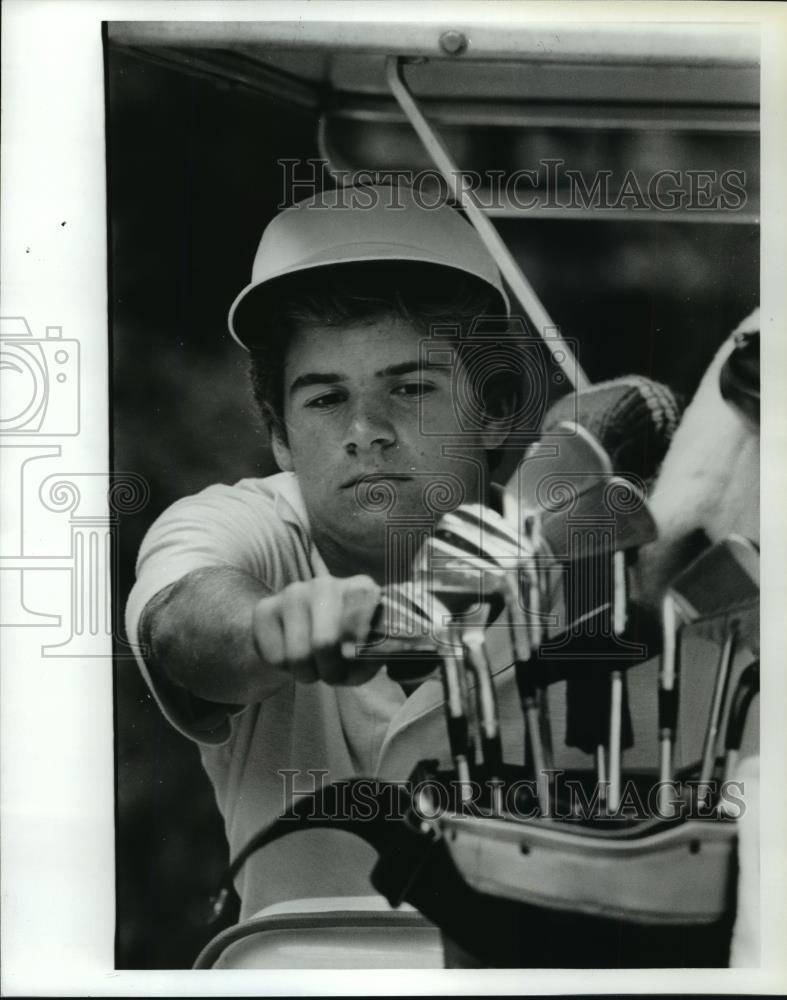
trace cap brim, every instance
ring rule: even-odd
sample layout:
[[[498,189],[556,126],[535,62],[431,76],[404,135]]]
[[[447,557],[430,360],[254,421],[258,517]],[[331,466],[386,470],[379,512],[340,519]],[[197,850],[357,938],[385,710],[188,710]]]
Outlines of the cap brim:
[[[419,269],[424,267],[463,274],[486,286],[499,297],[502,312],[509,316],[510,304],[505,291],[480,275],[474,270],[462,268],[425,253],[422,249],[396,244],[396,256],[392,255],[391,244],[365,244],[363,253],[343,253],[340,247],[328,258],[323,250],[316,260],[305,259],[296,267],[290,267],[280,273],[267,277],[264,281],[247,285],[234,300],[228,315],[228,327],[232,337],[248,351],[260,337],[265,327],[265,315],[271,311],[272,300],[281,294],[283,285],[309,271],[337,269],[349,264],[361,264],[376,268],[395,267],[401,269],[402,265],[417,264]]]

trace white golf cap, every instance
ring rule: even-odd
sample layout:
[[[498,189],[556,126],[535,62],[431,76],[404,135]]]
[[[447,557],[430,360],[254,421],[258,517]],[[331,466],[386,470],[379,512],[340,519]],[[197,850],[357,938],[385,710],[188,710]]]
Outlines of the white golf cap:
[[[372,185],[363,187],[339,188],[314,195],[284,210],[271,221],[264,231],[253,264],[251,282],[242,290],[231,306],[228,319],[230,334],[247,350],[251,333],[259,327],[265,298],[271,294],[279,280],[299,272],[345,264],[367,262],[411,262],[463,272],[487,284],[498,293],[502,310],[508,314],[509,304],[497,266],[474,228],[460,213],[443,202],[433,207],[407,186]]]

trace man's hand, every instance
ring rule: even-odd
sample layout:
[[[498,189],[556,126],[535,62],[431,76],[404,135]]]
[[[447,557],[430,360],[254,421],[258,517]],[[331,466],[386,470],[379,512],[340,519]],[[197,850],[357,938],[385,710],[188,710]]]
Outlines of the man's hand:
[[[157,594],[146,607],[139,627],[149,668],[161,671],[171,682],[204,700],[233,705],[245,705],[262,701],[287,682],[288,675],[307,684],[320,678],[332,684],[360,684],[372,677],[380,666],[379,661],[349,662],[342,659],[338,648],[343,641],[364,642],[381,590],[369,576],[344,578],[324,577],[295,584],[272,596],[256,578],[228,566],[196,569]]]
[[[290,675],[299,683],[310,683],[320,680],[330,684],[358,685],[370,679],[381,664],[346,661],[340,654],[340,645],[347,641],[362,643],[366,639],[373,614],[380,598],[380,587],[368,576],[341,578],[326,576],[303,582],[293,583],[276,595],[265,597],[258,602],[253,612],[252,627],[254,647],[263,664]]]

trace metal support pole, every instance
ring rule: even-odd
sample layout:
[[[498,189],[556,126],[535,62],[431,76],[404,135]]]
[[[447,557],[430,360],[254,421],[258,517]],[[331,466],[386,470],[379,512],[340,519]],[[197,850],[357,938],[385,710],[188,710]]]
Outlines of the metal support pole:
[[[389,56],[386,61],[387,78],[391,91],[417,134],[427,152],[445,179],[453,197],[461,206],[492,256],[527,317],[544,340],[555,362],[560,367],[574,389],[583,390],[591,384],[537,295],[492,223],[478,204],[474,192],[465,185],[465,180],[440,136],[436,133],[422,113],[403,77],[404,60],[397,56]]]

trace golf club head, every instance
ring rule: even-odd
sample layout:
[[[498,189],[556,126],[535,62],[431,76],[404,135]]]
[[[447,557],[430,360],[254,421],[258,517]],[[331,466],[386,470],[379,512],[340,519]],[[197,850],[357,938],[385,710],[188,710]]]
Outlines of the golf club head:
[[[417,554],[413,569],[414,577],[455,615],[464,615],[483,606],[487,617],[499,607],[505,587],[504,572],[486,558],[472,555],[465,550],[441,538],[433,537],[426,540]]]
[[[545,499],[550,491],[550,483],[555,482],[577,494],[585,492],[612,475],[613,470],[610,458],[595,436],[579,424],[565,420],[558,425],[558,429],[566,435],[554,444],[537,442],[529,448],[524,459],[506,486],[507,493],[518,500],[520,518],[529,513],[537,513],[545,508]]]
[[[674,601],[684,623],[720,618],[751,607],[759,602],[759,552],[755,544],[740,536],[730,535],[704,551],[669,584],[668,591]]]
[[[520,548],[520,536],[498,513],[490,508],[477,505],[464,505],[443,516],[438,523],[434,533],[437,538],[447,541],[470,554],[487,559],[505,568],[514,568],[521,555]]]
[[[499,592],[509,608],[512,622],[518,628],[533,633],[527,637],[519,636],[530,647],[540,639],[540,591],[544,585],[539,572],[543,569],[538,557],[543,555],[527,534],[512,526],[497,512],[481,505],[464,505],[442,518],[435,532],[442,539],[449,539],[451,544],[488,559],[491,565],[498,566],[502,574]]]
[[[717,645],[723,644],[733,624],[736,632],[736,649],[744,649],[755,655],[759,655],[760,625],[760,617],[759,600],[754,600],[727,609],[720,614],[701,619],[691,624],[694,634]]]
[[[449,620],[449,610],[432,594],[425,589],[411,583],[390,586],[383,589],[380,601],[373,617],[365,643],[360,645],[352,641],[342,643],[341,652],[346,659],[385,661],[392,679],[412,682],[430,677],[439,670],[442,657],[453,650],[445,623]]]
[[[650,512],[643,492],[637,485],[620,477],[613,476],[596,482],[594,486],[575,498],[565,497],[567,502],[543,513],[541,519],[541,529],[548,546],[557,558],[573,560],[582,557],[636,549],[654,540],[657,534],[656,524]]]

